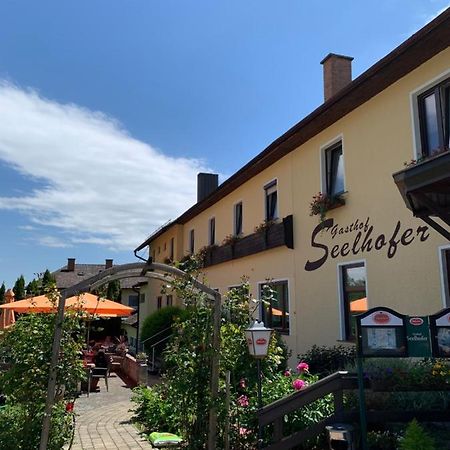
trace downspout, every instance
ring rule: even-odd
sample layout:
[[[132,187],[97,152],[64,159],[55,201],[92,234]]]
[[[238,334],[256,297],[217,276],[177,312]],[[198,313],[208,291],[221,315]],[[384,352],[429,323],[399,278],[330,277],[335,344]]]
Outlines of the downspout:
[[[139,285],[134,285],[133,287],[132,285],[132,290],[138,294],[137,316],[137,320],[136,339],[136,356],[139,352],[139,338],[140,318],[140,287],[137,286]]]

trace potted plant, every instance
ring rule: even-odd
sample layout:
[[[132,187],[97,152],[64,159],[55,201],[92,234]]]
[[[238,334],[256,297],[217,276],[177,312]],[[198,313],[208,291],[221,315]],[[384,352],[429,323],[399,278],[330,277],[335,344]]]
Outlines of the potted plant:
[[[230,234],[226,236],[222,242],[222,245],[225,246],[230,246],[231,250],[231,254],[234,259],[234,253],[236,243],[241,240],[241,237],[238,235]]]
[[[326,193],[319,192],[313,196],[309,209],[310,209],[310,216],[319,215],[320,219],[320,223],[324,221],[326,217],[326,213],[330,210],[345,204],[345,200],[340,196],[331,196]]]
[[[147,362],[148,355],[144,352],[140,352],[136,354],[136,361],[140,364],[146,364]]]
[[[263,222],[258,225],[254,228],[254,233],[257,234],[261,234],[264,238],[264,242],[267,246],[268,241],[268,237],[269,231],[274,224],[276,223],[275,220],[264,220]]]

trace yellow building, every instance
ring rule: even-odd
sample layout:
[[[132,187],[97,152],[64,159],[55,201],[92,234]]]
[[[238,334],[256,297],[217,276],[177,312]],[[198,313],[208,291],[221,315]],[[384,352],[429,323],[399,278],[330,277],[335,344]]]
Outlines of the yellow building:
[[[266,323],[281,331],[294,356],[315,344],[332,345],[353,340],[352,315],[369,307],[388,306],[404,314],[431,314],[450,304],[450,242],[423,221],[414,217],[406,207],[392,177],[406,162],[432,156],[437,151],[448,153],[450,120],[450,8],[357,78],[351,81],[351,58],[330,53],[322,62],[324,69],[325,100],[323,104],[280,137],[216,189],[214,176],[200,175],[199,201],[179,217],[156,232],[135,250],[140,251],[147,247],[155,262],[178,260],[201,249],[205,255],[205,272],[209,285],[223,293],[232,286],[238,285],[243,274],[249,278],[253,295],[258,297],[262,285],[270,278],[277,293],[277,300],[265,314]],[[141,317],[174,301],[161,293],[158,286],[143,288],[147,300],[141,306]],[[317,210],[322,204],[329,209],[322,223],[318,215],[310,216],[310,205],[314,197]],[[318,192],[327,194],[327,198],[317,197]]]

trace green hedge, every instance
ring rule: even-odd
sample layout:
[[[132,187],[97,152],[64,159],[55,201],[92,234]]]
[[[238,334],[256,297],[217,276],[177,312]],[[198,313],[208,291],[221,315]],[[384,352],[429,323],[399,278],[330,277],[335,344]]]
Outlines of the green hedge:
[[[310,350],[303,354],[298,355],[299,360],[308,362],[311,372],[316,374],[321,378],[340,370],[344,370],[355,363],[356,359],[356,351],[355,346],[349,346],[339,345],[330,347],[324,346],[318,346],[314,345]]]
[[[184,320],[188,315],[187,310],[176,306],[169,306],[160,309],[145,318],[141,332],[141,342],[168,328],[171,328],[173,324],[176,320]],[[149,341],[144,344],[145,350],[150,352],[150,346],[167,336],[171,336],[172,330],[170,329],[164,333]],[[159,355],[165,347],[165,343],[163,343],[156,348],[157,355]]]

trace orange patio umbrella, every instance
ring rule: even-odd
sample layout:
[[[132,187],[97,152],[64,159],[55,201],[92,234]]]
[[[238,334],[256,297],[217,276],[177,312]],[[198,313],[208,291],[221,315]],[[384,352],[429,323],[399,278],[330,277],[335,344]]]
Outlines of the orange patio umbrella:
[[[2,309],[4,310],[0,310],[0,329],[5,329],[14,324],[15,320],[14,311],[10,309]],[[7,304],[12,304],[14,301],[14,292],[10,289],[8,289],[5,294],[5,299]]]
[[[121,304],[89,293],[83,293],[78,296],[74,296],[66,299],[66,309],[78,310],[104,317],[113,317],[128,316],[135,312],[133,308]],[[1,309],[13,311],[20,313],[45,313],[56,312],[57,306],[52,303],[45,295],[41,295],[0,306]]]
[[[350,311],[353,312],[364,312],[368,310],[367,296],[350,302]]]

